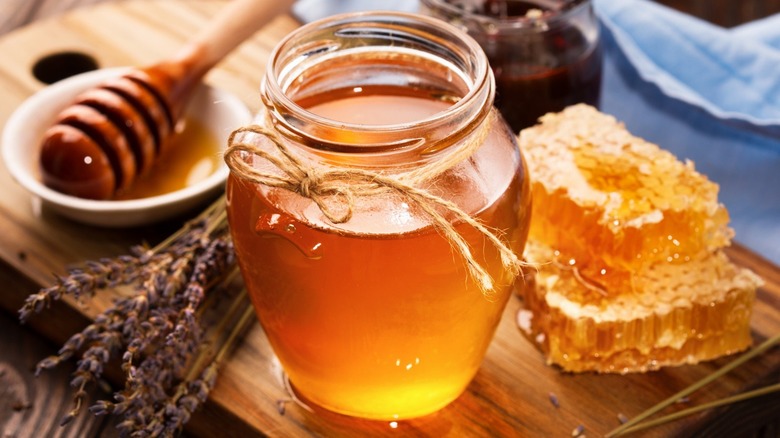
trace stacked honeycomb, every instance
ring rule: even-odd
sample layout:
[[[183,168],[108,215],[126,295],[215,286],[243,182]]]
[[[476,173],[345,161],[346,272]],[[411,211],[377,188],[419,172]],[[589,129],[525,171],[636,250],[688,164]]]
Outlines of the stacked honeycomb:
[[[539,125],[522,131],[519,138],[533,182],[533,216],[526,259],[537,267],[535,284],[525,289],[525,304],[532,317],[528,329],[546,353],[549,361],[569,371],[630,372],[709,359],[746,348],[751,343],[749,323],[754,296],[760,280],[751,272],[732,265],[721,250],[730,243],[733,233],[728,226],[728,212],[717,200],[718,186],[696,171],[692,163],[681,163],[671,153],[632,135],[613,118],[585,105],[576,105],[560,113],[544,115]]]

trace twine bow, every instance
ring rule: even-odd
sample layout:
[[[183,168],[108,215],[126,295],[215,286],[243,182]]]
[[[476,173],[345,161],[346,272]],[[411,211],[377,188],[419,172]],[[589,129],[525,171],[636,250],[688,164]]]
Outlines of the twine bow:
[[[224,159],[234,175],[250,182],[291,191],[312,200],[328,220],[335,224],[348,222],[352,216],[356,197],[376,194],[384,190],[394,191],[421,209],[432,220],[433,224],[463,257],[470,275],[485,294],[494,289],[493,280],[486,270],[475,260],[467,242],[455,229],[453,225],[440,211],[445,211],[454,216],[455,220],[463,222],[480,232],[498,249],[504,269],[514,278],[519,274],[522,263],[515,253],[482,223],[472,217],[455,204],[416,187],[421,182],[437,175],[473,153],[482,143],[487,135],[487,128],[472,140],[467,142],[447,160],[437,161],[413,171],[394,176],[358,168],[349,168],[318,164],[310,164],[294,154],[280,139],[276,132],[256,124],[237,129],[230,135]],[[260,171],[242,158],[243,153],[252,154],[265,160],[282,172],[277,174]],[[275,145],[275,149],[267,151],[254,144],[236,140],[238,135],[251,133],[262,136]]]

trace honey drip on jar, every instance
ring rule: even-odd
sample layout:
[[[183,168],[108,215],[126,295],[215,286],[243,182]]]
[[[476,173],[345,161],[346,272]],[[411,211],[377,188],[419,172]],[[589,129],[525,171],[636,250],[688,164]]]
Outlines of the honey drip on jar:
[[[368,418],[392,420],[421,416],[436,411],[456,398],[476,374],[514,283],[502,268],[499,255],[480,233],[464,225],[455,225],[471,246],[474,257],[496,280],[496,291],[486,298],[450,245],[428,222],[415,206],[390,193],[357,202],[352,220],[335,226],[324,220],[310,201],[279,190],[258,188],[230,177],[228,181],[229,216],[238,258],[252,299],[270,341],[294,388],[309,400],[332,411]],[[490,177],[482,178],[482,188],[463,175],[472,164],[462,164],[463,169],[443,174],[429,185],[440,197],[450,193],[468,193],[462,206],[492,228],[506,232],[504,236],[515,251],[522,251],[529,224],[530,194],[517,152],[499,147],[509,158],[495,166]],[[311,112],[331,120],[374,125],[400,124],[427,118],[453,105],[450,99],[406,87],[372,86],[323,93],[297,102]],[[344,153],[342,164],[349,164],[351,157]],[[293,230],[275,225],[293,223]],[[486,142],[496,141],[492,133]],[[308,249],[316,247],[316,257]]]

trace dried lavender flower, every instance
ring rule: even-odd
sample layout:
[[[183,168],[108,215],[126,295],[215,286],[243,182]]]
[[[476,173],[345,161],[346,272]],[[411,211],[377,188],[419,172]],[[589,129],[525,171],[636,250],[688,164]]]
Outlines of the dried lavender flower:
[[[135,281],[139,265],[139,258],[131,256],[124,256],[114,259],[103,259],[98,262],[87,262],[85,268],[70,268],[68,275],[56,278],[56,284],[29,296],[20,310],[20,319],[24,322],[33,314],[49,307],[53,301],[59,300],[63,295],[71,295],[78,299],[87,296],[92,296],[98,290],[110,287],[115,287],[121,284],[129,284]]]
[[[560,403],[558,398],[556,394],[552,392],[549,392],[548,396],[551,403],[555,408],[559,408],[560,407]]]
[[[283,416],[286,412],[286,405],[289,400],[285,399],[280,399],[276,401],[277,409],[278,413]]]
[[[128,255],[85,262],[81,267],[69,269],[67,275],[57,278],[54,285],[29,296],[19,313],[23,322],[67,294],[80,300],[94,295],[102,290],[124,285],[134,288],[134,294],[117,299],[112,306],[95,317],[93,322],[67,340],[56,355],[39,361],[36,372],[53,367],[65,360],[79,356],[70,384],[76,388],[72,410],[63,418],[62,424],[66,424],[78,415],[86,394],[86,385],[97,384],[112,357],[118,357],[125,376],[125,386],[114,393],[114,401],[99,400],[88,409],[95,415],[122,415],[123,419],[117,426],[121,436],[171,436],[180,431],[198,407],[205,402],[216,380],[217,368],[243,322],[235,325],[227,339],[210,363],[202,358],[215,354],[203,348],[204,327],[201,318],[205,297],[215,289],[223,287],[223,281],[235,267],[235,259],[224,213],[224,197],[153,249],[142,245],[132,247]],[[247,300],[245,292],[235,299]]]

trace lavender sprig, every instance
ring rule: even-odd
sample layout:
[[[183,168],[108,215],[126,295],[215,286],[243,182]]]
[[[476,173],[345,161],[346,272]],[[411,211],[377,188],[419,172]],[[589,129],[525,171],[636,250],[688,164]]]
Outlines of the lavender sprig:
[[[64,295],[73,295],[77,300],[87,296],[92,297],[97,290],[133,283],[137,280],[138,272],[141,262],[138,256],[132,254],[118,257],[114,259],[104,259],[87,262],[83,268],[74,268],[69,270],[68,275],[56,278],[56,285],[42,289],[37,293],[28,296],[23,307],[19,310],[21,322],[26,321],[33,313],[37,313],[50,306],[52,302],[60,299]]]
[[[86,387],[100,380],[112,357],[118,357],[125,376],[124,387],[114,394],[114,401],[99,400],[89,410],[97,415],[109,414],[122,415],[123,419],[118,426],[121,436],[171,436],[181,429],[200,404],[204,403],[216,379],[217,367],[229,345],[227,340],[210,364],[206,358],[211,353],[204,350],[204,328],[201,320],[206,296],[230,282],[225,279],[235,268],[235,259],[224,210],[223,197],[155,248],[137,246],[127,255],[87,262],[81,267],[72,269],[52,286],[31,295],[19,311],[22,322],[66,295],[82,300],[104,290],[123,285],[135,289],[133,294],[119,298],[82,331],[71,336],[56,355],[43,359],[37,366],[36,374],[80,354],[71,382],[75,389],[73,409],[62,419],[65,425],[79,413],[86,395]],[[243,306],[232,305],[230,310],[243,307],[251,310],[245,293],[236,298],[247,301]],[[237,324],[227,338],[231,344],[236,340]]]

